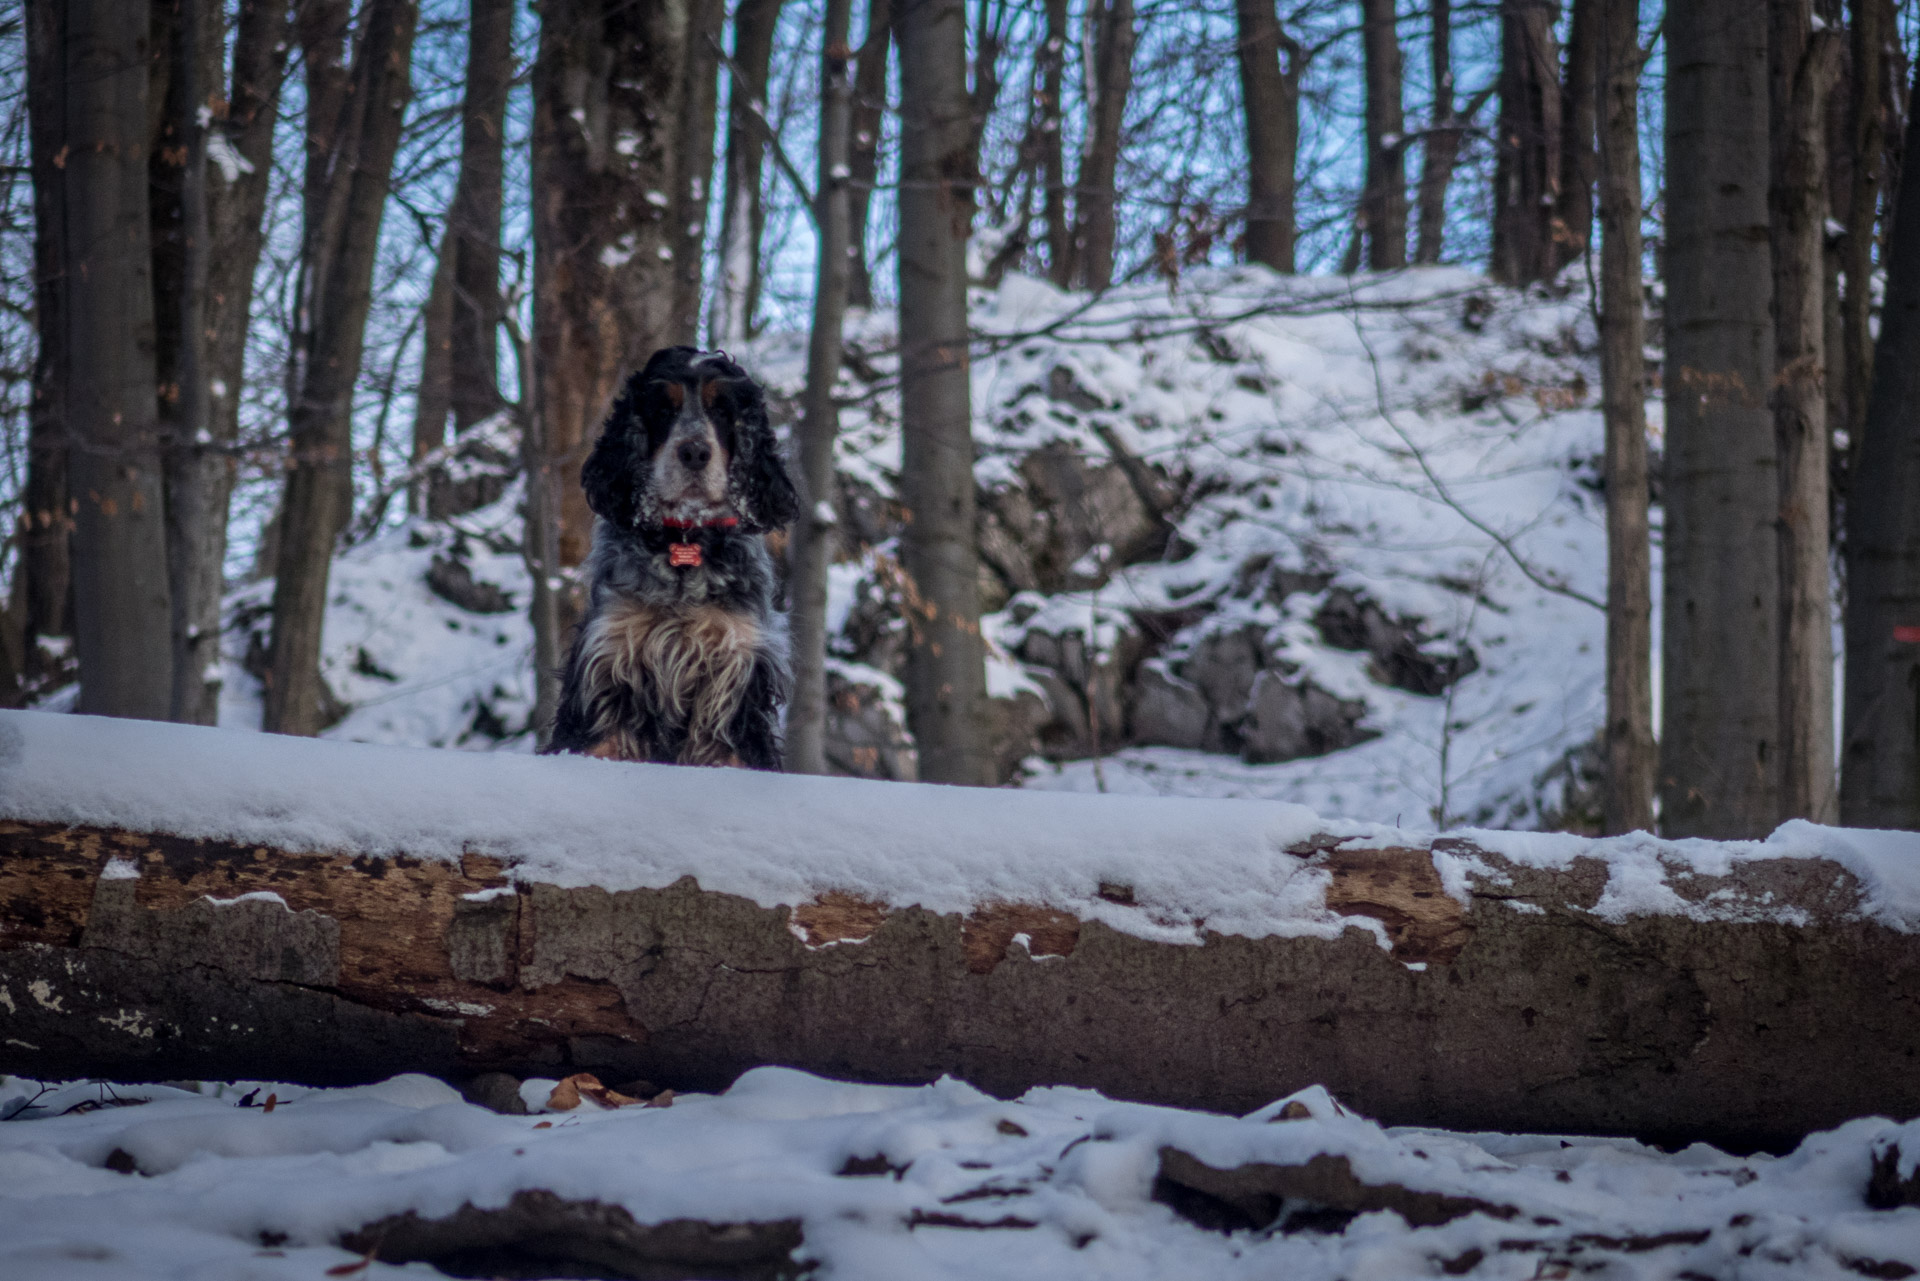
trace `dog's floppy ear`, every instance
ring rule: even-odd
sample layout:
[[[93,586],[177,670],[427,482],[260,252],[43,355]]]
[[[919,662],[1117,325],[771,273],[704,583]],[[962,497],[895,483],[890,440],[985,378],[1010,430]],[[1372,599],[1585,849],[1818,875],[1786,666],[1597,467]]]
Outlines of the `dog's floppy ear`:
[[[641,417],[641,398],[646,386],[645,373],[631,375],[613,405],[594,448],[582,468],[581,481],[588,505],[596,514],[618,528],[631,528],[636,514],[636,490],[647,462],[644,456],[644,428]]]
[[[799,514],[799,499],[780,452],[766,413],[763,394],[757,383],[740,371],[738,378],[728,377],[722,392],[735,425],[729,484],[743,523],[753,532],[764,532],[790,525]]]

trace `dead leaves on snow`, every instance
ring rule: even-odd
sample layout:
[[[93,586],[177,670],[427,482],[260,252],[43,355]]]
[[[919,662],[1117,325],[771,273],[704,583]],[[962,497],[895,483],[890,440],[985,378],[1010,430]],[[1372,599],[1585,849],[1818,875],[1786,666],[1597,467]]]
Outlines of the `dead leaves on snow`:
[[[576,1073],[558,1082],[550,1093],[546,1106],[549,1111],[570,1111],[579,1107],[584,1098],[604,1108],[615,1109],[626,1106],[659,1107],[671,1106],[675,1092],[667,1088],[645,1099],[623,1093],[606,1086],[592,1073]]]

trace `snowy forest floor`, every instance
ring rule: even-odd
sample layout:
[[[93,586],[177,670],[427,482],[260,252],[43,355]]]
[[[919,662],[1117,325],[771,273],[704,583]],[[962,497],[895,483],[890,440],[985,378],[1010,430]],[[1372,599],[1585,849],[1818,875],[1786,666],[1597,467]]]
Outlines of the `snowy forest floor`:
[[[1920,1206],[1872,1210],[1865,1199],[1874,1161],[1911,1180],[1920,1126],[1865,1119],[1810,1137],[1790,1155],[1736,1157],[1702,1145],[1666,1153],[1629,1140],[1382,1129],[1312,1088],[1239,1119],[1113,1101],[1091,1091],[1049,1087],[1003,1102],[950,1078],[922,1088],[842,1084],[781,1068],[761,1068],[719,1096],[681,1095],[665,1107],[601,1107],[590,1098],[563,1112],[545,1112],[555,1081],[525,1081],[520,1092],[535,1114],[509,1117],[473,1105],[434,1079],[408,1076],[354,1089],[312,1090],[268,1083],[127,1087],[0,1080],[0,1273],[13,1281],[440,1276],[423,1261],[395,1267],[337,1243],[366,1226],[409,1211],[437,1220],[468,1206],[496,1210],[527,1189],[626,1209],[636,1222],[786,1223],[789,1235],[771,1249],[777,1273],[843,1281],[1289,1278],[1293,1281],[1454,1276],[1485,1278],[1904,1278],[1920,1270]],[[1218,1168],[1342,1159],[1361,1185],[1389,1188],[1404,1210],[1345,1211],[1301,1202],[1228,1204],[1168,1187],[1169,1149]],[[1249,1228],[1246,1210],[1274,1219]],[[555,1269],[553,1275],[630,1275]]]
[[[995,695],[1045,699],[1058,728],[1088,679],[1035,666],[1034,655],[1086,649],[1119,672],[1098,760],[1082,741],[1028,756],[1014,780],[1028,787],[1290,800],[1336,815],[1414,826],[1578,827],[1592,800],[1593,743],[1603,715],[1605,544],[1593,323],[1582,281],[1563,294],[1517,294],[1450,267],[1350,279],[1283,278],[1254,268],[1194,273],[1172,291],[1155,282],[1088,298],[1019,276],[974,295],[977,480],[1002,525],[1007,495],[1038,509],[1057,498],[1035,482],[1035,459],[1080,458],[1094,482],[1124,454],[1153,468],[1172,494],[1171,540],[1119,548],[1099,541],[1112,519],[1059,509],[1034,516],[985,620]],[[446,522],[407,518],[350,537],[333,563],[322,669],[341,713],[325,736],[355,741],[482,750],[530,751],[533,679],[516,485],[497,503]],[[851,320],[839,459],[843,526],[855,555],[834,569],[830,607],[835,677],[865,684],[897,722],[898,617],[887,597],[893,529],[852,509],[891,501],[900,448],[892,315],[878,312]],[[1254,636],[1255,664],[1343,711],[1345,737],[1333,750],[1267,763],[1236,748],[1232,724],[1203,751],[1120,730],[1148,676],[1195,699],[1204,687],[1221,721],[1240,714],[1252,673],[1218,675],[1223,642]],[[221,725],[256,729],[271,582],[239,585],[228,600]],[[1355,601],[1399,629],[1414,663],[1461,673],[1438,692],[1382,672],[1378,659],[1328,630],[1328,608]],[[789,414],[804,381],[804,335],[769,334],[741,356]],[[1168,627],[1141,660],[1141,633]]]

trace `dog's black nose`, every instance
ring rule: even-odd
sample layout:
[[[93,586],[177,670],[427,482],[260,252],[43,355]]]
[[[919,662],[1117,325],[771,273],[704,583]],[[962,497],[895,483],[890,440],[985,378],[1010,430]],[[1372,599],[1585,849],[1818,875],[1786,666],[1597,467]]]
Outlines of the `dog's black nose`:
[[[677,447],[677,455],[682,465],[690,472],[699,472],[705,469],[712,456],[712,449],[706,442],[698,440],[686,440]]]

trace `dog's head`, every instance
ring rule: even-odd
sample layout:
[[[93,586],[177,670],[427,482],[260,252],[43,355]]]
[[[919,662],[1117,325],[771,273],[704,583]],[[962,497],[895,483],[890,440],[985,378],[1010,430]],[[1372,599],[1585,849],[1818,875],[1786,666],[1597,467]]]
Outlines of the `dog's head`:
[[[616,528],[659,528],[667,521],[701,524],[734,518],[744,532],[761,533],[788,525],[798,514],[798,496],[780,457],[759,385],[728,357],[684,346],[660,349],[624,386],[581,473],[588,506]]]

